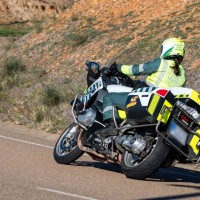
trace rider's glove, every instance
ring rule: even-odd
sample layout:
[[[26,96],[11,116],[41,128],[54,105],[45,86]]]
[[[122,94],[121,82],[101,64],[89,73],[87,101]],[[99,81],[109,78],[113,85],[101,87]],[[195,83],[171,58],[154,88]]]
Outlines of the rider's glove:
[[[116,62],[112,64],[105,72],[106,77],[107,76],[110,76],[115,75],[118,71],[117,65]]]

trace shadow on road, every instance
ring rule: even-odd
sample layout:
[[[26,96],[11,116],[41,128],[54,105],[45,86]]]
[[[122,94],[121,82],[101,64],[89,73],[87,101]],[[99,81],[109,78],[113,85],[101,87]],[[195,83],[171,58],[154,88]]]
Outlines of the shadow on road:
[[[160,197],[146,198],[140,200],[175,200],[182,199],[180,200],[187,199],[200,199],[200,194],[198,191],[197,193],[185,194],[181,195],[177,195],[167,196]]]
[[[152,177],[146,179],[146,181],[156,181],[161,182],[159,181],[166,182],[173,182],[196,183],[200,183],[200,171],[183,168],[177,167],[171,167],[169,168],[162,168],[157,172],[151,176]],[[73,163],[72,164],[72,165],[77,166],[84,166],[97,168],[113,172],[118,173],[122,173],[119,165],[114,165],[105,163],[97,162],[77,161]]]
[[[200,171],[183,168],[177,167],[172,167],[168,168],[163,168],[158,171],[158,172],[151,176],[152,177],[146,180],[150,181],[157,181],[174,182],[183,182],[196,183],[200,183]]]
[[[167,183],[168,186],[174,187],[174,190],[179,187],[184,188],[191,188],[197,191],[197,192],[194,191],[193,193],[172,195],[170,196],[165,196],[165,195],[157,197],[153,197],[138,199],[139,200],[164,200],[195,199],[200,199],[200,185],[195,186],[195,185],[190,183],[200,184],[200,171],[183,168],[177,167],[171,167],[169,168],[163,168],[161,169],[150,177],[145,180],[141,180],[143,181],[150,182],[163,182]],[[77,161],[73,163],[72,164],[72,165],[77,166],[81,166],[92,167],[117,173],[122,173],[120,167],[121,166],[97,162]]]
[[[114,172],[119,173],[121,173],[121,170],[119,165],[110,164],[98,162],[94,162],[80,161],[76,161],[70,165],[80,166],[84,166],[97,168],[105,170]]]

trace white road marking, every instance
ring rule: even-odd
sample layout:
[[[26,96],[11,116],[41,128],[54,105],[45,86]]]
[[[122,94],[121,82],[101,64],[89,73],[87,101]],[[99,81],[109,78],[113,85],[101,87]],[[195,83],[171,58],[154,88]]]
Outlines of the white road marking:
[[[54,147],[49,146],[36,143],[30,142],[24,140],[20,140],[15,138],[8,137],[6,136],[0,135],[0,138],[2,138],[10,140],[14,140],[15,141],[24,143],[33,145],[47,148],[53,149]]]
[[[79,195],[75,194],[69,193],[64,192],[55,190],[44,188],[37,188],[37,189],[46,191],[55,193],[67,196],[76,197],[77,198],[89,200],[98,200],[93,198],[92,198]]]
[[[15,138],[8,137],[6,136],[0,135],[0,138],[2,138],[15,141],[19,142],[23,142],[24,143],[33,145],[47,148],[51,149],[55,148],[50,146],[49,146],[36,143],[29,142],[24,140],[20,140]],[[175,172],[168,170],[166,170],[160,169],[161,172],[165,172],[175,174],[186,176],[194,178],[200,179],[200,177],[198,176],[191,175],[183,173]],[[88,154],[84,153],[83,156],[89,156]]]

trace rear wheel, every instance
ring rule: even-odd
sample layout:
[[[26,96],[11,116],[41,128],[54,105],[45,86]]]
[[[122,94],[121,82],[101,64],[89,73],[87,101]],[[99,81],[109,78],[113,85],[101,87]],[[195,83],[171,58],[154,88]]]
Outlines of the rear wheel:
[[[61,164],[68,164],[76,160],[84,153],[77,145],[77,140],[78,136],[80,133],[80,127],[77,125],[73,123],[62,133],[57,142],[54,148],[54,158],[56,161],[57,162]]]
[[[122,171],[127,177],[135,179],[144,179],[148,177],[154,173],[158,170],[165,160],[169,152],[169,147],[164,144],[163,142],[163,138],[159,136],[160,137],[157,137],[149,150],[142,158],[138,158],[137,155],[134,154],[127,151],[124,152],[122,156],[121,169]]]

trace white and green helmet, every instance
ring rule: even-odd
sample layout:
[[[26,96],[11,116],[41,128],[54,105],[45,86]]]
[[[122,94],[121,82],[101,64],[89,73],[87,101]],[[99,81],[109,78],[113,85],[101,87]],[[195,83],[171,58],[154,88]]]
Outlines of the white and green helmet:
[[[180,57],[184,57],[185,51],[184,47],[185,47],[184,43],[181,39],[177,38],[171,38],[166,40],[162,43],[161,52],[160,58],[172,58],[178,56],[176,57],[182,56]]]

